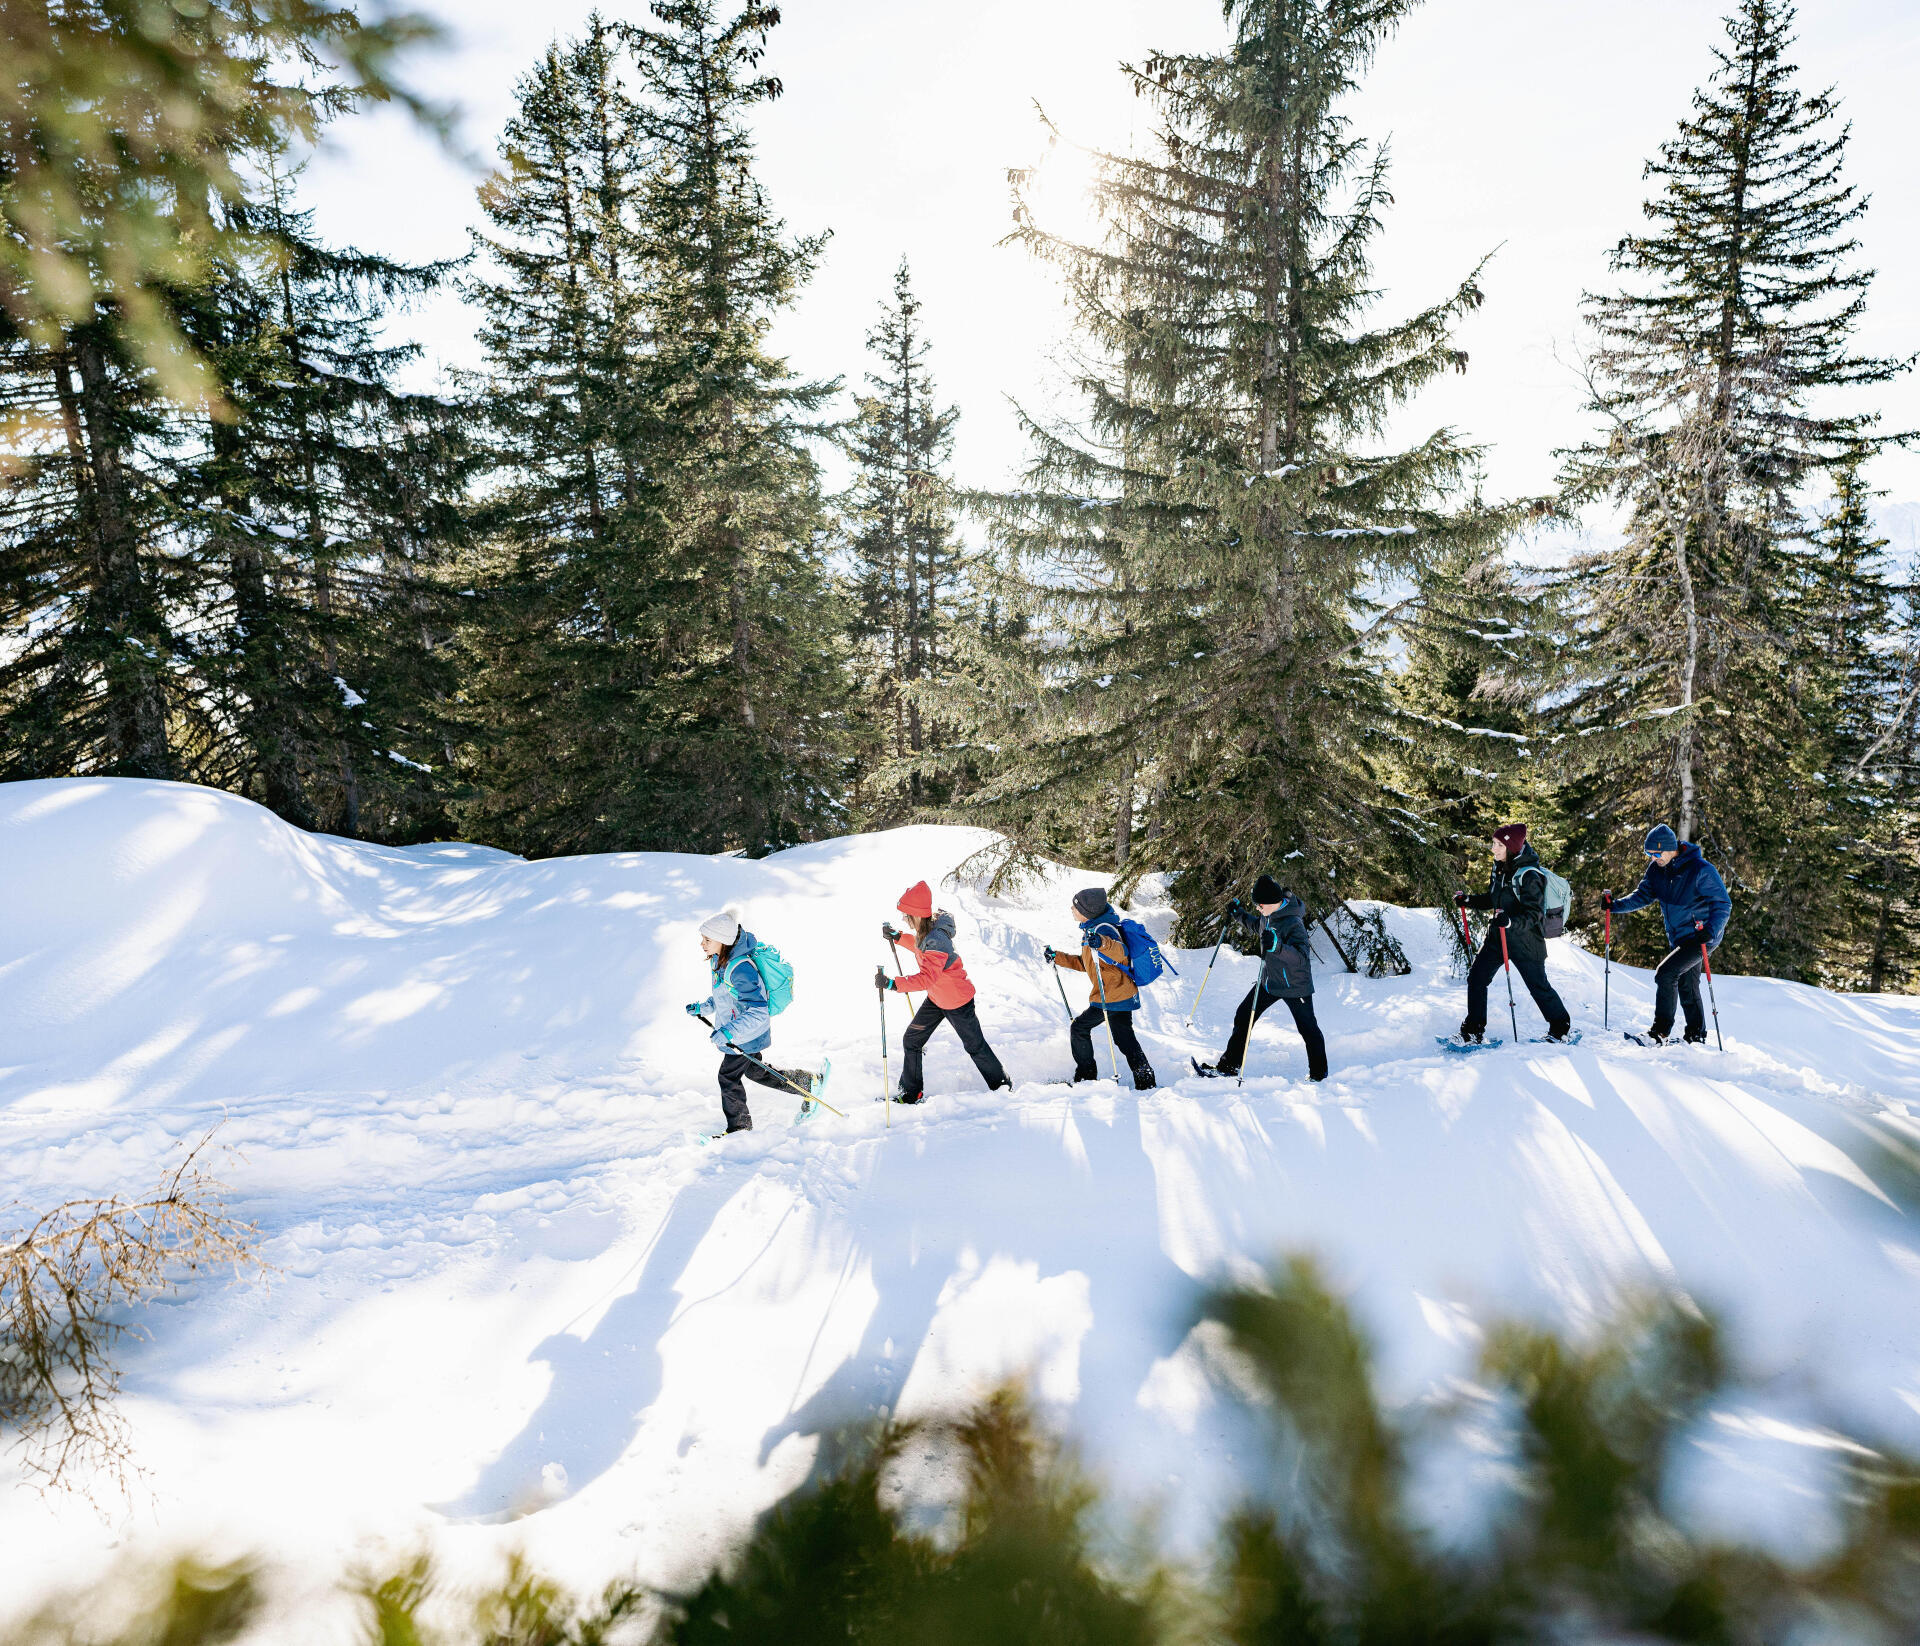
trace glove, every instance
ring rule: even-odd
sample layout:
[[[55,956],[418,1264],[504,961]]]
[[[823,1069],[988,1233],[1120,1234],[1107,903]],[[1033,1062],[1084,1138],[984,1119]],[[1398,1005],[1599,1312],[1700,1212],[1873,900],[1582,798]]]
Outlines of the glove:
[[[1611,911],[1614,901],[1614,895],[1609,891],[1603,891],[1601,895],[1602,908]]]
[[[1506,928],[1510,922],[1510,912],[1502,908],[1493,912],[1490,918],[1493,925],[1498,928]]]
[[[1239,898],[1232,898],[1228,906],[1229,912],[1235,914],[1244,912],[1244,906]]]
[[[705,1002],[691,1002],[686,1005],[685,1010],[689,1016],[697,1018],[704,1016]]]
[[[1049,963],[1053,963],[1057,957],[1057,952],[1052,946],[1048,946],[1043,949],[1043,957]]]
[[[1454,901],[1457,908],[1466,909],[1471,894],[1464,891],[1456,894]]]
[[[897,942],[901,932],[889,923],[883,922],[881,928],[883,938],[890,943]]]
[[[883,968],[877,967],[874,976],[876,989],[883,992],[891,990],[893,986],[893,980],[888,976]]]

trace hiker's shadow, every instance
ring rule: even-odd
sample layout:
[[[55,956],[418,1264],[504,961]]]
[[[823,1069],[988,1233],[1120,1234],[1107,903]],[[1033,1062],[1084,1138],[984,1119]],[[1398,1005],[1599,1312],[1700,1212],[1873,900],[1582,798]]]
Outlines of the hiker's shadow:
[[[762,1463],[790,1436],[817,1436],[821,1442],[810,1473],[815,1480],[830,1476],[877,1422],[895,1414],[920,1352],[929,1340],[947,1282],[1000,1259],[1031,1268],[1040,1281],[1071,1272],[1085,1275],[1094,1322],[1079,1347],[1079,1387],[1074,1422],[1126,1423],[1154,1363],[1177,1350],[1188,1328],[1197,1287],[1163,1251],[1156,1219],[1137,1215],[1156,1203],[1156,1187],[1136,1104],[1122,1097],[1104,1117],[1083,1104],[1052,1133],[1035,1127],[1013,1141],[1003,1133],[990,1143],[1004,1169],[970,1178],[989,1199],[962,1209],[952,1204],[954,1162],[940,1151],[893,1157],[887,1182],[872,1185],[863,1201],[855,1257],[865,1254],[877,1300],[858,1343],[809,1398],[764,1432],[759,1450]],[[981,1387],[943,1391],[958,1409],[990,1391]],[[1157,1306],[1143,1314],[1134,1299],[1155,1298]]]
[[[564,1332],[548,1337],[529,1356],[552,1367],[552,1382],[541,1405],[459,1499],[433,1506],[451,1519],[508,1521],[545,1508],[574,1495],[613,1466],[633,1443],[645,1413],[661,1393],[664,1367],[659,1344],[681,1300],[674,1287],[725,1204],[738,1189],[738,1181],[721,1174],[681,1190],[629,1289],[617,1299],[585,1340]]]

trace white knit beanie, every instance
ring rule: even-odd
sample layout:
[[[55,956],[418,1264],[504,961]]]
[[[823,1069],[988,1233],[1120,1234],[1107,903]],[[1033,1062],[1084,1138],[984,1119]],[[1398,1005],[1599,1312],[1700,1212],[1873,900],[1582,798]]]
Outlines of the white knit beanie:
[[[736,941],[740,931],[740,923],[731,912],[722,911],[707,918],[700,927],[700,936],[714,940],[724,945],[730,945]]]

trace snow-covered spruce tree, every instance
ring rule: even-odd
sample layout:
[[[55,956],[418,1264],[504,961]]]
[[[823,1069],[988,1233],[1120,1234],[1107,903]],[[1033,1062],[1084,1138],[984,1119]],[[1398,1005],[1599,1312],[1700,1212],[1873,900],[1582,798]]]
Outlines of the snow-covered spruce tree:
[[[487,608],[474,626],[470,767],[479,792],[464,821],[484,837],[534,853],[653,846],[756,849],[816,832],[838,801],[844,755],[843,615],[824,571],[825,524],[808,422],[832,386],[798,383],[763,346],[772,321],[809,273],[818,242],[788,242],[753,174],[746,111],[781,88],[755,68],[778,13],[753,4],[723,23],[705,1],[655,6],[658,30],[592,21],[581,41],[554,50],[526,82],[504,146],[508,163],[484,190],[489,271],[472,289],[488,312],[486,393],[497,435],[498,482],[480,522],[493,551]]]
[[[1568,659],[1578,681],[1554,716],[1580,772],[1564,795],[1574,873],[1593,884],[1621,884],[1637,874],[1639,832],[1658,819],[1705,843],[1727,871],[1739,904],[1728,960],[1787,975],[1816,976],[1840,881],[1822,744],[1803,707],[1812,661],[1799,626],[1810,555],[1801,490],[1816,473],[1875,443],[1868,413],[1832,411],[1834,391],[1887,381],[1904,363],[1861,356],[1852,347],[1871,273],[1853,266],[1853,226],[1866,206],[1841,179],[1846,137],[1831,95],[1802,93],[1788,59],[1794,8],[1782,0],[1742,0],[1692,114],[1647,170],[1660,192],[1646,205],[1647,232],[1623,239],[1611,259],[1624,289],[1587,302],[1596,342],[1588,373],[1600,438],[1568,456],[1563,482],[1574,505],[1607,497],[1628,510],[1624,545],[1577,561],[1566,589],[1579,614]],[[1627,941],[1651,952],[1660,939],[1637,928]]]
[[[1104,242],[1082,246],[1047,231],[1016,182],[1016,238],[1062,271],[1083,342],[1078,426],[1028,424],[1035,448],[1024,491],[981,500],[1003,556],[997,595],[1018,618],[980,640],[965,759],[990,743],[997,762],[962,810],[1004,827],[1022,847],[1105,856],[1128,875],[1168,868],[1189,935],[1207,934],[1221,900],[1258,870],[1283,864],[1310,898],[1374,890],[1432,897],[1456,884],[1425,823],[1390,785],[1394,740],[1407,732],[1388,677],[1393,625],[1418,603],[1420,579],[1444,558],[1491,549],[1509,525],[1506,514],[1461,497],[1475,453],[1445,429],[1407,451],[1379,449],[1386,418],[1438,374],[1465,365],[1450,330],[1481,298],[1473,278],[1434,306],[1382,330],[1361,329],[1373,299],[1368,255],[1388,200],[1386,156],[1353,136],[1339,104],[1411,0],[1232,0],[1230,48],[1210,56],[1156,55],[1126,73],[1159,122],[1147,154],[1103,157]]]
[[[862,776],[862,811],[879,818],[930,799],[919,756],[940,744],[938,695],[944,688],[950,632],[965,599],[965,555],[955,529],[948,468],[957,409],[939,403],[905,259],[895,275],[891,301],[867,339],[875,364],[847,439],[855,470],[847,510],[855,600],[855,679],[875,746],[870,757],[888,768]],[[924,703],[915,688],[933,687],[935,701]]]
[[[193,667],[211,706],[212,739],[196,753],[195,776],[252,796],[298,826],[391,841],[445,830],[441,791],[452,689],[451,604],[440,573],[459,548],[467,443],[463,411],[434,397],[401,393],[393,382],[418,349],[381,343],[377,330],[395,304],[437,286],[447,271],[324,246],[286,196],[291,181],[272,156],[259,200],[227,208],[231,242],[249,250],[218,261],[212,280],[183,301],[184,328],[222,386],[224,408],[207,422],[174,484],[180,529],[194,540],[209,594],[194,614]]]

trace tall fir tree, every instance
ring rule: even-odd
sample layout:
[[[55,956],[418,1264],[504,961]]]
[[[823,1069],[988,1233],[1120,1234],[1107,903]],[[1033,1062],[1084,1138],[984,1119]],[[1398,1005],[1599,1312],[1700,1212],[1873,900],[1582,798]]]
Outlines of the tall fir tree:
[[[1441,843],[1392,781],[1394,741],[1407,727],[1388,678],[1391,641],[1434,567],[1491,550],[1510,521],[1469,494],[1476,452],[1445,429],[1409,450],[1381,450],[1385,421],[1438,374],[1465,366],[1451,329],[1482,297],[1471,277],[1438,304],[1377,331],[1363,328],[1375,300],[1369,259],[1388,198],[1386,155],[1354,137],[1341,107],[1379,44],[1413,0],[1228,0],[1231,47],[1214,56],[1155,55],[1127,75],[1160,121],[1147,155],[1103,158],[1107,239],[1087,247],[1048,232],[1018,192],[1017,238],[1063,271],[1083,345],[1085,417],[1074,427],[1028,424],[1036,452],[1022,492],[982,500],[1004,557],[999,597],[1027,621],[986,632],[970,722],[1001,753],[997,771],[969,796],[968,812],[999,822],[1030,848],[1096,854],[1135,874],[1167,868],[1189,933],[1210,935],[1213,910],[1256,872],[1282,863],[1312,904],[1363,891],[1438,894],[1457,883]]]
[[[471,768],[479,794],[464,815],[475,832],[533,853],[639,847],[760,849],[815,834],[839,806],[847,737],[839,603],[825,567],[827,533],[810,421],[835,386],[799,382],[764,348],[767,331],[810,273],[819,242],[787,240],[755,177],[746,112],[781,89],[756,69],[777,11],[752,4],[722,23],[709,3],[656,5],[657,29],[610,25],[596,16],[581,41],[553,51],[521,88],[521,107],[507,134],[508,165],[483,191],[490,272],[473,287],[483,307],[500,480],[479,522],[495,546],[489,612],[473,629]]]
[[[1863,454],[1856,454],[1835,470],[1833,499],[1812,540],[1817,551],[1804,597],[1802,636],[1809,663],[1802,709],[1827,751],[1820,777],[1831,811],[1843,901],[1822,957],[1822,981],[1875,992],[1913,982],[1920,959],[1920,630],[1915,588],[1890,581],[1885,542],[1872,527],[1872,491],[1862,475]]]
[[[940,709],[954,627],[964,606],[966,557],[956,531],[948,471],[958,410],[939,401],[905,259],[895,275],[891,302],[866,340],[877,369],[871,372],[847,441],[855,470],[848,507],[855,601],[856,688],[866,703],[879,761],[892,764],[866,777],[864,815],[882,818],[933,799],[921,757],[941,742]]]
[[[378,329],[394,306],[437,287],[447,266],[409,267],[379,256],[324,246],[288,197],[292,179],[271,156],[259,199],[230,208],[232,240],[253,250],[217,262],[214,277],[184,303],[185,330],[222,385],[222,413],[207,420],[175,483],[178,512],[202,559],[210,595],[195,613],[194,668],[209,699],[216,733],[195,764],[201,779],[250,794],[294,824],[397,842],[442,830],[452,690],[452,599],[443,574],[459,550],[470,442],[462,409],[435,396],[400,392],[395,378],[419,356],[417,346],[382,344]]]
[[[1858,355],[1853,342],[1872,275],[1856,266],[1853,230],[1866,205],[1841,178],[1847,136],[1831,94],[1803,94],[1789,59],[1794,12],[1787,0],[1742,0],[1691,116],[1647,169],[1660,191],[1646,206],[1648,231],[1622,240],[1611,261],[1625,288],[1587,301],[1596,342],[1589,379],[1602,438],[1569,455],[1564,482],[1573,503],[1608,497],[1628,510],[1622,547],[1580,559],[1567,583],[1578,617],[1563,663],[1576,679],[1554,717],[1577,769],[1564,800],[1577,876],[1599,886],[1636,874],[1638,835],[1654,821],[1671,821],[1683,838],[1704,840],[1728,874],[1739,903],[1729,958],[1784,975],[1813,977],[1833,918],[1835,883],[1821,741],[1803,710],[1811,663],[1796,638],[1796,594],[1810,573],[1801,491],[1814,475],[1874,441],[1870,413],[1833,411],[1833,391],[1885,382],[1905,363]]]
[[[168,469],[182,434],[180,414],[124,336],[112,307],[102,303],[89,320],[67,326],[47,344],[9,327],[0,331],[0,422],[7,454],[0,471],[0,779],[85,775],[168,778],[183,775],[177,743],[197,709],[175,624],[196,583],[194,563],[167,536]]]

